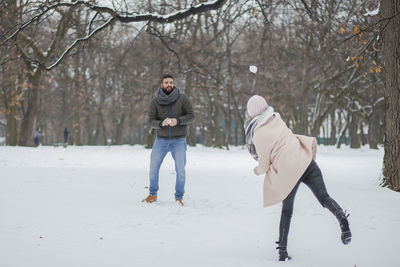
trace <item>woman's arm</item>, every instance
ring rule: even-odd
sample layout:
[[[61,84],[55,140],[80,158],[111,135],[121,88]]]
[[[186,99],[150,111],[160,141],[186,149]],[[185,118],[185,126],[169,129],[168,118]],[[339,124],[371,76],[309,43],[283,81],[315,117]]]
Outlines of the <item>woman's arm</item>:
[[[267,137],[266,139],[262,132],[259,131],[254,134],[253,141],[253,143],[256,149],[256,152],[258,156],[258,166],[254,168],[254,172],[256,175],[260,175],[268,172],[270,167],[271,153],[271,146],[269,142]]]

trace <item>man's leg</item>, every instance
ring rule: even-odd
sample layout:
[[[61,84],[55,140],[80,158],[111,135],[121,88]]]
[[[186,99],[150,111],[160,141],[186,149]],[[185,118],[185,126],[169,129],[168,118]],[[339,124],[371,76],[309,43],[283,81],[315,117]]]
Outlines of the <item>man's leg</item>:
[[[176,178],[175,195],[175,199],[183,199],[185,182],[185,176],[186,154],[186,138],[184,137],[182,138],[172,139],[171,144],[171,152],[173,159],[174,157],[175,164]]]
[[[160,138],[156,138],[156,139],[153,145],[150,160],[150,170],[149,174],[150,182],[149,195],[156,196],[159,188],[158,184],[159,180],[159,170],[165,156],[168,152],[169,148],[168,147],[168,140]]]

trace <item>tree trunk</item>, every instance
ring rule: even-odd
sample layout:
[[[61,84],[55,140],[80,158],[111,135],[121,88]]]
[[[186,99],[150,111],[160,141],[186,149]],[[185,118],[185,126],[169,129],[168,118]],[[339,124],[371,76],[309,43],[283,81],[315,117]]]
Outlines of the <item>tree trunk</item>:
[[[364,131],[364,124],[363,120],[361,120],[359,125],[360,129],[359,127],[360,131],[360,139],[362,146],[365,146],[368,142],[366,138],[366,135]]]
[[[33,137],[34,130],[37,125],[37,120],[40,102],[40,90],[39,88],[42,71],[39,68],[32,76],[30,75],[28,79],[29,88],[28,97],[28,105],[27,110],[24,114],[21,126],[21,130],[20,145],[23,146],[34,146]]]
[[[81,118],[80,116],[81,104],[80,73],[79,64],[80,66],[80,57],[79,53],[74,56],[74,88],[74,110],[73,108],[74,116],[74,125],[73,129],[74,137],[74,141],[75,145],[79,146],[82,145],[81,140]]]
[[[129,114],[129,143],[130,145],[134,145],[135,143],[135,135],[136,137],[135,131],[135,127],[136,117],[134,115],[134,106],[135,105],[131,104],[131,108]]]
[[[377,111],[375,109],[369,118],[368,136],[368,140],[370,149],[378,149],[379,135],[379,115]]]
[[[213,102],[214,106],[214,112],[213,116],[214,126],[214,132],[213,134],[215,139],[214,143],[214,147],[221,148],[222,148],[222,137],[220,123],[220,110],[218,93],[217,91],[215,101]]]
[[[400,1],[396,0],[380,0],[380,13],[384,18],[388,18],[394,16],[388,23],[382,23],[383,27],[386,26],[383,30],[383,45],[382,49],[383,53],[384,71],[384,87],[385,109],[385,134],[384,149],[385,151],[383,165],[383,186],[387,186],[391,189],[400,192],[400,80],[399,76],[400,72],[400,18],[399,14],[400,10]]]
[[[107,145],[108,144],[108,140],[106,130],[103,114],[100,110],[99,116],[100,126],[101,126],[101,130],[103,137],[103,145]]]
[[[359,127],[359,118],[354,114],[352,114],[352,116],[349,129],[350,133],[349,132],[350,138],[350,148],[359,148],[361,147],[360,143],[360,139],[358,133],[357,134]]]
[[[0,97],[3,98],[7,123],[6,124],[6,145],[15,146],[18,144],[18,134],[17,121],[16,116],[17,118],[17,112],[16,105],[17,101],[13,92],[17,82],[14,75],[12,75],[12,69],[5,67],[1,68],[2,74],[2,78],[0,86],[1,86],[2,94]]]
[[[16,116],[14,107],[9,110],[10,114],[7,114],[6,139],[6,145],[12,146],[16,146],[18,143],[18,134],[17,121],[15,117]]]
[[[348,111],[344,125],[340,126],[342,127],[338,134],[339,136],[337,141],[336,148],[340,149],[342,142],[343,138],[345,138],[346,134],[346,132],[348,128],[350,121],[351,117],[351,113],[349,112]],[[339,112],[339,121],[342,121],[341,117],[342,117]]]
[[[114,144],[117,145],[122,145],[123,143],[123,128],[125,121],[126,116],[126,112],[123,111],[122,115],[119,121],[116,125],[116,129],[115,140]]]
[[[194,122],[187,127],[188,133],[187,141],[189,146],[195,146],[196,144],[196,129],[195,122]],[[190,99],[192,91],[193,85],[192,71],[189,71],[186,75],[186,88],[185,92],[188,98]]]
[[[333,112],[330,114],[331,120],[331,129],[329,145],[335,145],[336,143],[336,131],[337,131],[336,127],[335,112]]]

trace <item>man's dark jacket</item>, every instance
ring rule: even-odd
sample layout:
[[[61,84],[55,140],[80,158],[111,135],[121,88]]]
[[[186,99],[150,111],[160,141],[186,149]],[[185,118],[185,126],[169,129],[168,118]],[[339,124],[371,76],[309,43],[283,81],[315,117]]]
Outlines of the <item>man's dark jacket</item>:
[[[148,121],[151,125],[152,128],[156,129],[158,137],[169,138],[186,137],[186,125],[192,123],[194,119],[194,115],[192,106],[189,100],[186,95],[180,93],[178,88],[174,87],[171,93],[167,95],[160,87],[156,92],[151,102],[150,107],[148,111]],[[179,121],[177,125],[173,127],[167,126],[161,126],[163,120],[168,117],[169,118],[175,118]]]

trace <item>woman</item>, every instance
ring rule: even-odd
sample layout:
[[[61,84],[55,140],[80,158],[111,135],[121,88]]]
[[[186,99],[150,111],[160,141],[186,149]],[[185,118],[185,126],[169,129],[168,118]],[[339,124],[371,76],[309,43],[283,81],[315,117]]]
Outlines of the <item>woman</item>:
[[[245,124],[247,146],[251,155],[258,161],[258,166],[253,170],[256,175],[266,174],[264,181],[264,207],[273,205],[282,201],[282,208],[279,229],[279,240],[277,241],[279,252],[279,261],[284,261],[287,259],[291,259],[287,252],[287,242],[291,218],[293,211],[294,200],[299,184],[302,182],[309,187],[322,205],[335,215],[339,222],[341,230],[341,239],[344,244],[348,244],[351,240],[351,234],[347,217],[348,217],[336,201],[329,196],[325,187],[321,172],[315,161],[316,151],[316,138],[298,135],[294,135],[281,118],[279,114],[274,112],[273,108],[269,106],[264,98],[255,94],[248,100],[247,107],[247,112],[250,118]]]

